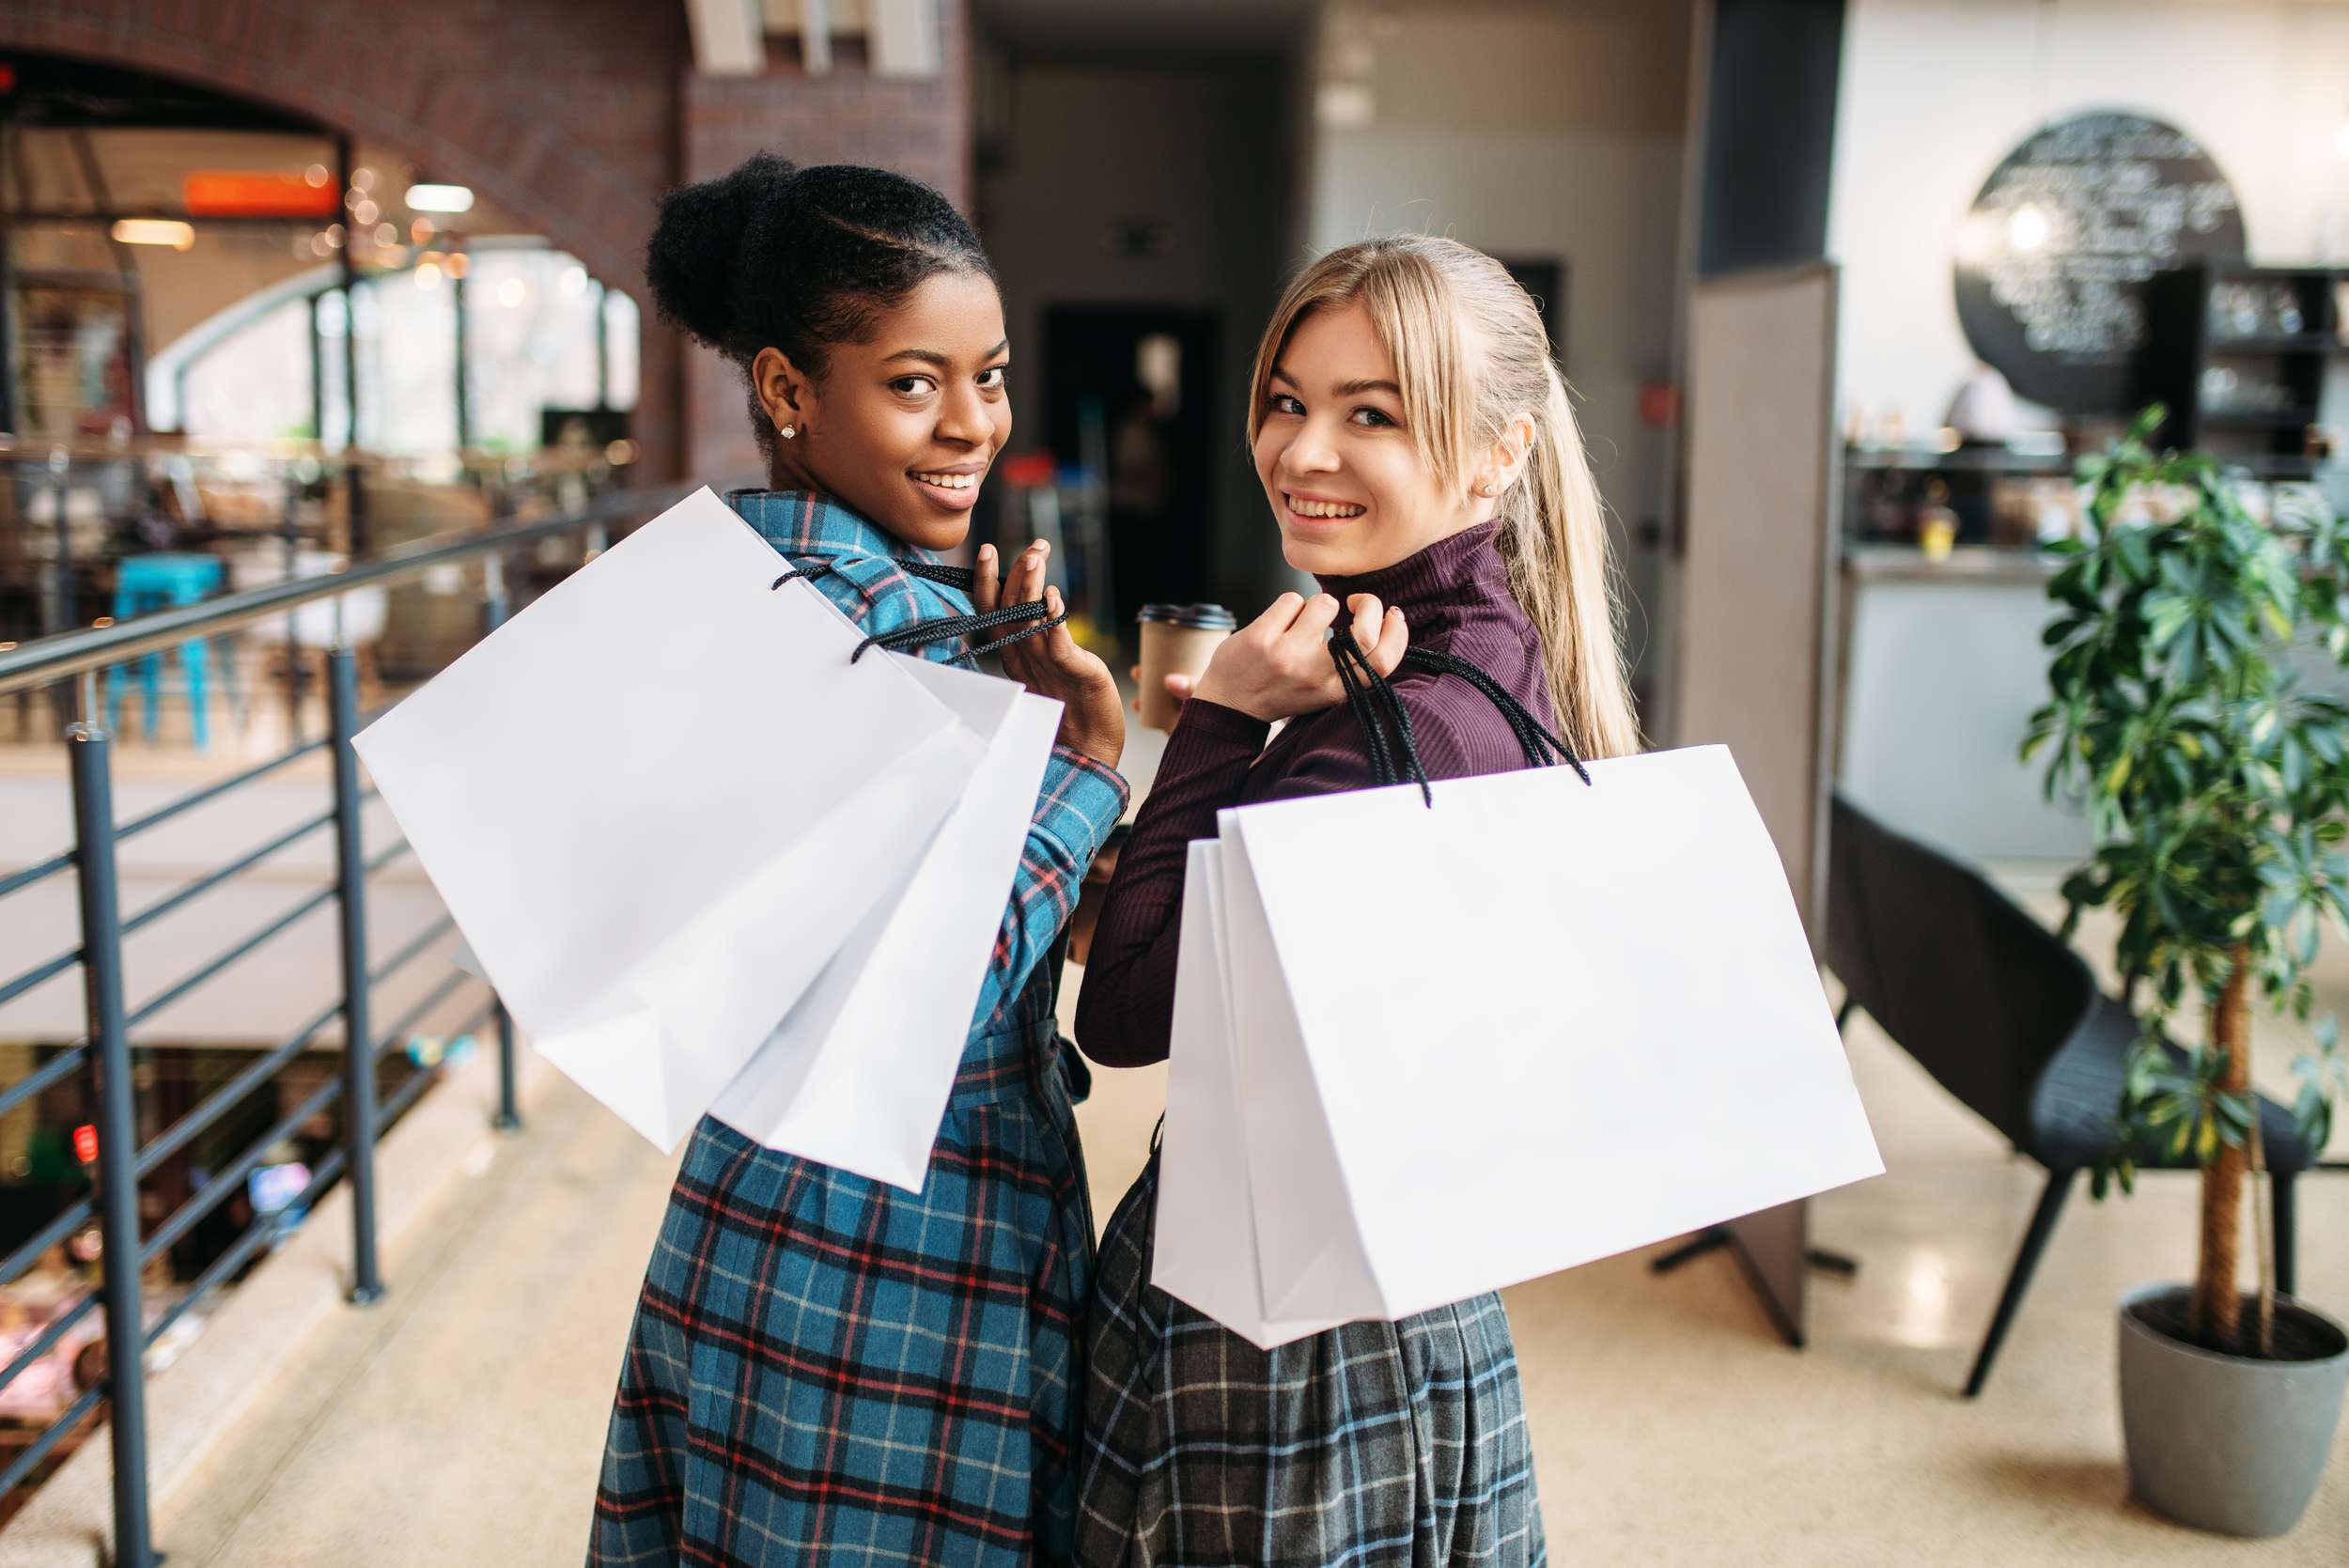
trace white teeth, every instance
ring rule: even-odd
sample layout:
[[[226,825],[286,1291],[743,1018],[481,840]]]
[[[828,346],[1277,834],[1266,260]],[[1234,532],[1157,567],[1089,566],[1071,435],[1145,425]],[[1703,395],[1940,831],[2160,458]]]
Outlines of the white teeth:
[[[979,481],[981,475],[974,474],[917,474],[912,476],[921,482],[944,489],[959,490],[973,488]]]
[[[1366,508],[1356,505],[1310,501],[1291,495],[1288,499],[1290,509],[1298,515],[1310,518],[1349,519],[1362,515]]]

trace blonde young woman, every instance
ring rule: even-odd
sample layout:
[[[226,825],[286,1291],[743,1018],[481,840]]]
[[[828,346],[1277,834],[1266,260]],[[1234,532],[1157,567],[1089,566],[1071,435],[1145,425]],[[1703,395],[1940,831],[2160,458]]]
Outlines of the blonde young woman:
[[[1315,597],[1285,595],[1221,648],[1189,696],[1106,899],[1077,1014],[1081,1048],[1109,1066],[1155,1063],[1167,1055],[1187,842],[1214,835],[1220,808],[1369,785],[1373,766],[1334,670],[1327,636],[1342,620],[1382,675],[1395,673],[1412,644],[1473,662],[1590,758],[1633,752],[1639,740],[1621,662],[1600,502],[1538,312],[1499,263],[1449,240],[1411,237],[1360,243],[1326,256],[1291,285],[1265,334],[1254,368],[1249,435],[1287,562],[1319,580]],[[1077,1557],[1082,1564],[1531,1565],[1547,1560],[1514,1344],[1501,1300],[1489,1295],[1392,1323],[1362,1321],[1264,1352],[1147,1283],[1158,1186],[1155,1158],[1109,1223],[1093,1281]],[[1525,754],[1502,713],[1469,682],[1406,668],[1393,678],[1431,778],[1523,767]],[[1410,962],[1409,911],[1383,907],[1376,846],[1366,845],[1361,863],[1330,868],[1330,917],[1361,923],[1365,963]]]

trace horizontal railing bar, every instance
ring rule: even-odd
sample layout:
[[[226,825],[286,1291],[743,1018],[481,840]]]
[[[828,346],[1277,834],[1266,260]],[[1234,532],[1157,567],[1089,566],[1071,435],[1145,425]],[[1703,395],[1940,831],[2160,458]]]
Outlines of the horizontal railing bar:
[[[169,1248],[227,1197],[265,1157],[268,1150],[340,1095],[343,1087],[340,1078],[331,1079],[257,1140],[237,1158],[193,1195],[145,1241],[138,1253],[141,1267]]]
[[[68,1207],[39,1232],[0,1261],[0,1286],[11,1283],[37,1264],[49,1249],[63,1240],[89,1219],[94,1212],[94,1197],[85,1197]]]
[[[389,1028],[376,1044],[376,1054],[380,1056],[393,1046],[400,1037],[449,997],[475,977],[460,970],[454,970]]]
[[[47,860],[0,878],[0,897],[5,897],[23,888],[40,881],[73,864],[75,858],[74,850],[65,850]]]
[[[329,811],[300,823],[241,857],[194,879],[145,908],[122,920],[120,930],[127,936],[137,931],[334,820],[334,812]]]
[[[379,1108],[379,1127],[384,1127],[440,1079],[437,1069],[420,1067],[408,1080],[383,1100]]]
[[[51,1349],[86,1316],[102,1302],[102,1294],[93,1288],[77,1304],[52,1321],[34,1341],[0,1372],[0,1387],[8,1386]]]
[[[366,874],[371,875],[411,851],[412,846],[407,841],[403,840],[387,847],[366,862],[365,867]]]
[[[0,1497],[10,1493],[45,1458],[62,1437],[84,1421],[104,1395],[108,1385],[101,1383],[85,1391],[40,1436],[0,1473]]]
[[[181,1146],[214,1124],[303,1050],[317,1033],[342,1009],[339,1001],[325,1007],[297,1033],[242,1069],[233,1079],[211,1093],[171,1127],[161,1134],[137,1157],[136,1174],[142,1178]]]
[[[187,1312],[200,1304],[263,1245],[283,1232],[277,1215],[258,1216],[239,1239],[194,1281],[181,1299],[169,1308],[148,1332],[146,1343],[150,1347]],[[348,1157],[339,1147],[320,1161],[307,1186],[288,1206],[308,1205],[323,1188],[341,1173]]]
[[[369,974],[370,986],[380,986],[432,945],[455,930],[453,917],[445,914],[414,938],[388,961]]]
[[[82,959],[82,948],[78,947],[37,966],[0,987],[0,1004],[4,1004],[72,968]]]
[[[275,757],[190,793],[116,828],[117,840],[140,833],[241,786],[256,781],[327,745],[326,738],[322,737],[302,744]]]
[[[334,896],[336,889],[331,885],[320,889],[226,952],[132,1012],[125,1020],[126,1029],[145,1022],[160,1012],[316,909]]]
[[[117,827],[117,840],[142,832],[282,768],[327,745],[325,737],[306,742],[278,756],[201,788]],[[0,878],[0,899],[71,866],[77,855],[70,848],[38,863]]]
[[[436,565],[517,549],[614,520],[664,509],[699,487],[679,482],[615,492],[557,518],[420,540],[332,574],[282,581],[193,604],[163,610],[108,627],[81,629],[39,639],[0,656],[0,695],[39,687],[196,638],[211,636],[361,587],[414,576]]]
[[[20,1104],[84,1065],[87,1057],[86,1041],[83,1041],[63,1051],[14,1084],[0,1092],[0,1114],[5,1114]]]

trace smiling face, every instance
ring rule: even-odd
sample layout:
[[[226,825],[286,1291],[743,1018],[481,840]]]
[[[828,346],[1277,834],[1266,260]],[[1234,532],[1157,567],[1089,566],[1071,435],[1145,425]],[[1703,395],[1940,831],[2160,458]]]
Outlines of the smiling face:
[[[1299,318],[1268,375],[1253,447],[1256,468],[1283,536],[1283,553],[1291,567],[1319,576],[1355,576],[1392,565],[1490,515],[1465,486],[1447,486],[1424,458],[1408,424],[1396,369],[1365,310],[1358,303],[1314,308]]]
[[[1005,382],[1009,360],[1001,301],[995,283],[981,273],[950,271],[924,280],[894,308],[879,312],[861,340],[830,346],[820,379],[805,379],[774,349],[762,352],[753,370],[762,401],[776,423],[796,425],[799,435],[776,442],[775,480],[779,489],[812,485],[905,542],[936,552],[962,543],[980,485],[1012,431],[1012,414]]]

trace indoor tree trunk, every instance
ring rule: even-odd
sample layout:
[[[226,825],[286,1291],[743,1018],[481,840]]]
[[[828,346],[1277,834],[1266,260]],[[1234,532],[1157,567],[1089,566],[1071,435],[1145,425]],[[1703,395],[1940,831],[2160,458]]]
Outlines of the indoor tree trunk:
[[[2243,1190],[2248,1157],[2247,1148],[2222,1141],[2214,1160],[2201,1176],[2201,1236],[2191,1318],[2198,1332],[2211,1347],[2232,1351],[2238,1349],[2241,1298],[2236,1281]],[[2238,948],[2212,1025],[2212,1046],[2227,1057],[2217,1088],[2225,1094],[2248,1093],[2250,1081],[2250,995],[2254,973],[2249,952]]]

